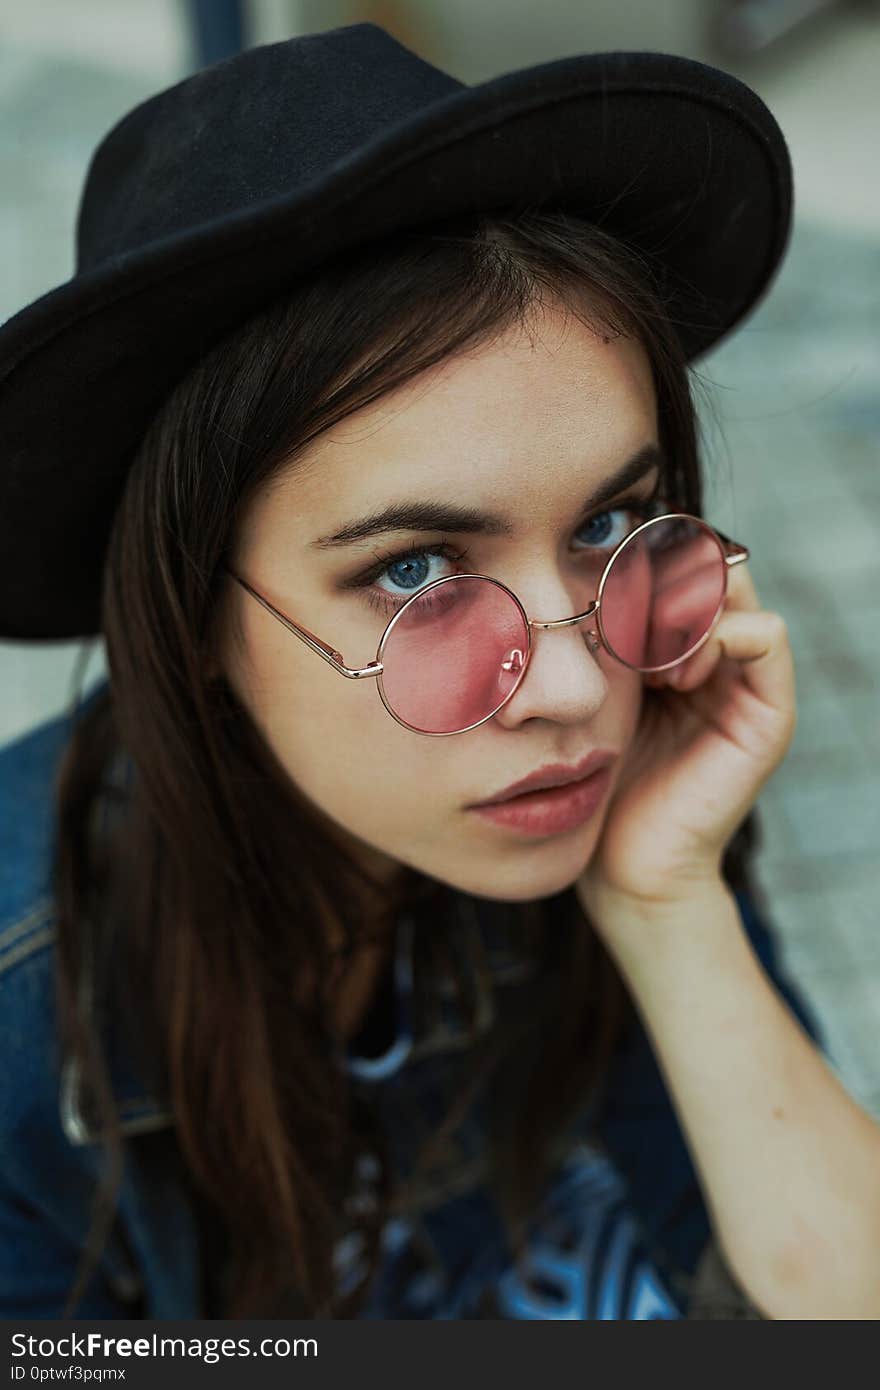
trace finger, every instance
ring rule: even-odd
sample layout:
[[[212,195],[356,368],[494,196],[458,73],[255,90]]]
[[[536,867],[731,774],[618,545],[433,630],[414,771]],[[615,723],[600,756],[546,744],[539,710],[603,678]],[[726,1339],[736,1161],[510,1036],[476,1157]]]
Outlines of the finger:
[[[706,680],[724,656],[738,663],[742,680],[762,701],[780,710],[793,709],[795,700],[795,669],[785,619],[777,612],[764,609],[757,611],[725,611],[708,641],[694,656],[669,672],[670,676],[676,675],[675,688],[683,692],[696,688]]]

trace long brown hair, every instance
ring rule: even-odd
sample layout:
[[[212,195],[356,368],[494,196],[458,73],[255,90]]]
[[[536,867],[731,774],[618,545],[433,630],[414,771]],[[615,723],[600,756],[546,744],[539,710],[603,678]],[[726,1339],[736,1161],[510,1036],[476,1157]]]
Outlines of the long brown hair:
[[[105,557],[102,623],[111,682],[75,723],[58,780],[55,866],[60,1029],[100,1111],[108,1161],[86,1249],[65,1313],[80,1299],[112,1218],[122,1163],[122,1145],[91,1000],[108,990],[126,1020],[143,1073],[172,1110],[181,1165],[205,1234],[232,1272],[219,1316],[350,1315],[365,1292],[336,1301],[331,1251],[369,1117],[357,1113],[334,1063],[326,1026],[327,987],[339,964],[327,953],[327,920],[340,924],[353,950],[372,906],[389,918],[407,903],[432,919],[424,938],[440,951],[447,920],[445,887],[409,869],[392,900],[316,818],[224,678],[208,678],[226,581],[221,565],[252,494],[324,429],[453,352],[491,340],[550,294],[602,331],[634,334],[648,353],[654,377],[661,444],[669,462],[663,496],[699,516],[702,497],[691,377],[651,265],[602,230],[561,212],[532,211],[508,217],[472,217],[384,240],[332,262],[219,341],[192,369],[156,415],[132,460]],[[490,1143],[498,1193],[511,1226],[521,1225],[546,1171],[552,1141],[580,1101],[599,1092],[612,1053],[633,1012],[629,994],[599,939],[574,909],[570,894],[503,907],[510,937],[561,968],[516,1048],[530,1057],[529,1077],[495,1120]],[[106,768],[120,750],[131,761],[132,783],[111,843],[88,834]],[[729,883],[745,884],[756,827],[754,810],[729,845],[723,867]],[[380,1208],[364,1221],[372,1270],[392,1177],[383,1171]],[[478,1076],[511,1052],[491,1037]],[[305,1003],[294,996],[304,971],[321,983]]]

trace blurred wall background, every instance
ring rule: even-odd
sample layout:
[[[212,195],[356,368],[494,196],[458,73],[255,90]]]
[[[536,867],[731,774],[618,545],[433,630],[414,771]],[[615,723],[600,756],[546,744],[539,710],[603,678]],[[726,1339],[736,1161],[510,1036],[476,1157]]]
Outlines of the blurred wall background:
[[[111,125],[134,104],[223,53],[225,44],[264,42],[369,18],[465,82],[477,82],[513,68],[593,49],[659,49],[710,61],[743,77],[767,101],[787,135],[796,171],[797,219],[791,250],[770,297],[745,325],[697,367],[698,394],[705,435],[708,518],[752,548],[751,570],[763,601],[787,618],[798,672],[799,725],[788,758],[761,795],[765,837],[758,864],[788,965],[820,1015],[837,1069],[853,1092],[880,1116],[880,545],[880,183],[875,172],[880,132],[880,6],[867,0],[664,0],[663,4],[581,0],[413,0],[368,4],[330,0],[246,0],[235,17],[227,0],[0,0],[0,321],[73,274],[73,228],[79,192],[91,151]],[[85,662],[90,687],[106,673],[100,643],[0,643],[0,745],[64,709],[77,659]]]

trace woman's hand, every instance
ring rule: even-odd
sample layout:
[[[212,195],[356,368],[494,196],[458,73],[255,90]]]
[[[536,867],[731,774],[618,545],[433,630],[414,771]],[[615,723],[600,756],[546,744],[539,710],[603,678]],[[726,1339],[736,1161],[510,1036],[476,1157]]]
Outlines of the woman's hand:
[[[610,903],[673,905],[719,882],[723,849],[788,750],[796,725],[794,665],[784,619],[775,612],[762,610],[746,562],[730,567],[725,608],[709,640],[691,657],[670,671],[646,675],[641,719],[609,806],[602,834],[589,865],[575,885],[582,904],[598,928]]]

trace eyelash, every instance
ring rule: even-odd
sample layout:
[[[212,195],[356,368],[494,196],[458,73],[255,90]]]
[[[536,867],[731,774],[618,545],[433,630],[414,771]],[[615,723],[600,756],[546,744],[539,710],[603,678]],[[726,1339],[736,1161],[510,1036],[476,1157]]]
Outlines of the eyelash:
[[[469,548],[459,549],[446,538],[439,542],[432,545],[417,545],[391,552],[376,551],[377,563],[368,570],[350,580],[346,587],[357,590],[368,588],[389,568],[396,563],[419,557],[428,556],[447,559],[455,563],[463,561],[469,553]],[[660,495],[657,487],[649,496],[626,496],[611,507],[606,507],[584,518],[581,526],[606,513],[629,510],[639,516],[639,524],[654,514]],[[403,605],[405,598],[378,591],[366,596],[369,606],[387,611]]]

